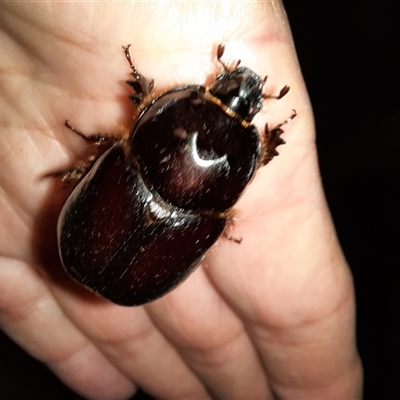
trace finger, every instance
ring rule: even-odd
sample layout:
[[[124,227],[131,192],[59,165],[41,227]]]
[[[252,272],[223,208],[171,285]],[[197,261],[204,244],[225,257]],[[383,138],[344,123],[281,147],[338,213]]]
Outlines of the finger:
[[[135,387],[132,382],[113,366],[77,329],[66,317],[55,301],[41,277],[28,265],[18,261],[1,257],[0,262],[0,325],[5,332],[30,354],[46,364],[69,386],[86,398],[109,399],[125,398],[135,392]]]
[[[92,301],[88,301],[86,296],[81,297],[66,291],[62,288],[57,288],[55,294],[63,309],[74,322],[96,345],[108,359],[129,377],[142,389],[154,397],[176,399],[192,398],[205,399],[209,397],[204,387],[186,364],[178,353],[152,323],[143,307],[122,307],[101,299],[96,298]]]
[[[265,374],[256,351],[241,322],[210,284],[204,272],[201,268],[182,285],[162,300],[148,305],[147,308],[153,321],[176,347],[183,358],[190,367],[200,378],[214,398],[269,398],[269,390]]]
[[[359,395],[361,378],[361,367],[355,344],[354,319],[354,296],[351,277],[336,239],[326,207],[322,205],[310,204],[293,214],[303,216],[301,223],[297,217],[291,218],[291,212],[286,210],[285,215],[271,216],[267,222],[250,220],[250,225],[263,225],[254,232],[238,225],[244,237],[242,244],[236,248],[229,243],[221,242],[218,248],[218,258],[211,253],[209,262],[213,267],[208,269],[211,281],[217,286],[233,309],[242,317],[263,361],[273,390],[284,398],[339,398],[355,398]],[[284,233],[280,233],[277,227],[285,219],[288,223]],[[227,272],[227,264],[235,273]],[[243,283],[239,288],[237,278]],[[280,222],[275,225],[275,217]]]

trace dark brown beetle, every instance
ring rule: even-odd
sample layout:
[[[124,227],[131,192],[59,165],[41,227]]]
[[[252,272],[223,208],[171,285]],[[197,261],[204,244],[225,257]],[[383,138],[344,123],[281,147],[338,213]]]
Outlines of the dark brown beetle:
[[[59,217],[58,227],[59,251],[63,265],[71,276],[94,292],[120,305],[139,305],[155,300],[173,289],[197,267],[207,251],[224,232],[231,210],[253,177],[256,170],[267,163],[277,154],[276,147],[284,142],[280,137],[283,131],[281,127],[293,119],[296,113],[273,129],[266,128],[261,139],[258,131],[251,121],[260,110],[264,99],[281,99],[290,89],[286,85],[277,96],[264,95],[262,91],[265,81],[248,68],[237,65],[230,70],[221,60],[225,48],[219,44],[217,59],[224,68],[210,87],[192,85],[176,87],[146,104],[142,104],[153,88],[153,83],[140,74],[132,63],[128,47],[123,49],[131,67],[133,79],[127,82],[134,90],[131,100],[142,110],[128,138],[123,139],[99,135],[88,137],[66,124],[87,141],[110,146],[87,171],[67,199]]]

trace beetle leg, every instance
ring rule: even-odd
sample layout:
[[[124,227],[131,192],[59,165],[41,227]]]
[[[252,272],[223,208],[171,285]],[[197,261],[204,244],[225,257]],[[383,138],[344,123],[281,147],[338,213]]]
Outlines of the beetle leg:
[[[93,162],[88,161],[87,163],[81,160],[75,164],[73,168],[58,171],[45,175],[45,177],[61,177],[62,182],[68,184],[73,184],[79,181],[89,168]]]
[[[49,173],[43,176],[43,178],[61,178],[61,180],[64,184],[73,185],[77,183],[85,174],[89,169],[95,160],[95,156],[90,156],[86,161],[80,160],[71,168],[70,168]]]
[[[97,158],[115,143],[123,140],[119,137],[103,134],[87,135],[78,130],[71,125],[67,119],[65,122],[65,126],[74,133],[79,136],[89,144],[95,147],[95,151],[91,152],[94,154],[89,155],[85,161],[81,160],[76,163],[72,168],[58,171],[45,175],[45,177],[62,177],[62,181],[66,183],[74,183],[80,180],[83,175],[87,172]]]
[[[290,87],[286,85],[280,91],[278,95],[272,95],[262,94],[263,99],[274,99],[278,100],[282,98],[289,92],[290,88]],[[264,85],[267,79],[267,75],[264,79],[264,83],[263,83]]]
[[[127,84],[132,87],[135,93],[129,96],[132,102],[137,106],[139,106],[145,97],[150,94],[154,87],[154,80],[150,80],[143,76],[139,72],[134,65],[130,54],[129,49],[131,45],[130,44],[126,46],[122,46],[130,67],[132,70],[131,75],[133,76],[133,80],[126,81]]]
[[[237,238],[233,236],[232,236],[228,233],[234,225],[235,215],[235,210],[234,210],[228,213],[227,220],[227,224],[223,233],[223,236],[228,240],[238,244],[241,244],[243,240],[241,237]]]
[[[103,153],[115,143],[123,140],[119,137],[99,133],[92,135],[87,135],[78,130],[71,125],[67,119],[64,124],[69,130],[83,139],[87,143],[95,148],[91,155],[89,155],[85,161],[80,160],[71,168],[50,173],[45,175],[44,177],[62,177],[62,181],[68,183],[73,183],[79,181],[82,177],[92,165],[99,155]]]
[[[88,143],[93,144],[97,146],[101,146],[108,147],[114,143],[121,140],[119,137],[112,136],[107,134],[102,134],[98,133],[93,135],[87,135],[81,132],[75,128],[71,125],[70,124],[68,120],[65,121],[65,126],[83,139]]]
[[[228,233],[224,232],[223,234],[226,239],[235,242],[233,243],[241,244],[243,239],[241,238],[236,238],[229,235]]]
[[[279,154],[276,149],[280,145],[285,144],[285,140],[281,138],[281,135],[284,131],[280,128],[291,121],[295,118],[297,114],[295,110],[292,110],[292,115],[284,121],[273,128],[269,130],[268,123],[265,126],[265,131],[264,135],[265,141],[264,152],[262,161],[262,165],[266,165],[270,161],[276,156],[280,155]]]

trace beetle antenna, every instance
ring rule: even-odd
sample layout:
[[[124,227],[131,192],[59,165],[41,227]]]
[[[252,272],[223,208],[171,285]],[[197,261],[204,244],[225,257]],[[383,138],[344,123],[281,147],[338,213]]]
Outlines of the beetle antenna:
[[[229,72],[229,70],[226,64],[221,59],[225,51],[225,45],[221,44],[219,44],[217,50],[217,60],[223,67],[225,72]]]
[[[282,98],[289,92],[290,88],[290,87],[286,85],[280,91],[278,95],[272,95],[262,94],[263,99],[276,99],[278,100]],[[264,78],[264,83],[262,84],[265,84],[267,77]]]
[[[229,67],[222,61],[222,57],[225,51],[225,45],[221,44],[219,44],[217,50],[217,58],[218,62],[222,65],[225,72],[228,73],[231,71]],[[241,63],[241,59],[237,60],[233,69],[231,70],[236,70]]]

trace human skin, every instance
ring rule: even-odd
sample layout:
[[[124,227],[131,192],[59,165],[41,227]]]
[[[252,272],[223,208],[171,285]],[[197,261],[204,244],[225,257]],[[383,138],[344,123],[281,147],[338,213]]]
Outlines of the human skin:
[[[152,3],[1,3],[0,7],[0,131],[0,327],[30,354],[42,361],[64,382],[87,399],[125,399],[141,388],[155,397],[174,399],[257,399],[361,399],[362,369],[355,341],[355,310],[352,278],[336,236],[321,185],[316,152],[313,115],[282,4],[278,2]],[[270,75],[264,91],[276,95],[285,84],[292,88],[282,100],[268,100],[253,122],[262,130],[267,120],[271,128],[297,111],[297,117],[284,127],[286,144],[278,149],[281,154],[260,170],[235,208],[236,217],[228,233],[244,239],[240,245],[221,237],[201,265],[181,286],[161,299],[141,307],[121,307],[94,296],[69,279],[63,272],[56,253],[55,236],[56,213],[68,192],[51,173],[69,168],[86,155],[87,144],[62,125],[67,118],[84,133],[126,134],[133,123],[134,107],[127,99],[131,89],[123,82],[131,76],[121,45],[129,44],[136,67],[146,76],[155,79],[156,94],[180,84],[205,84],[221,67],[215,60],[216,44],[226,43],[225,62],[239,60],[261,76]]]

